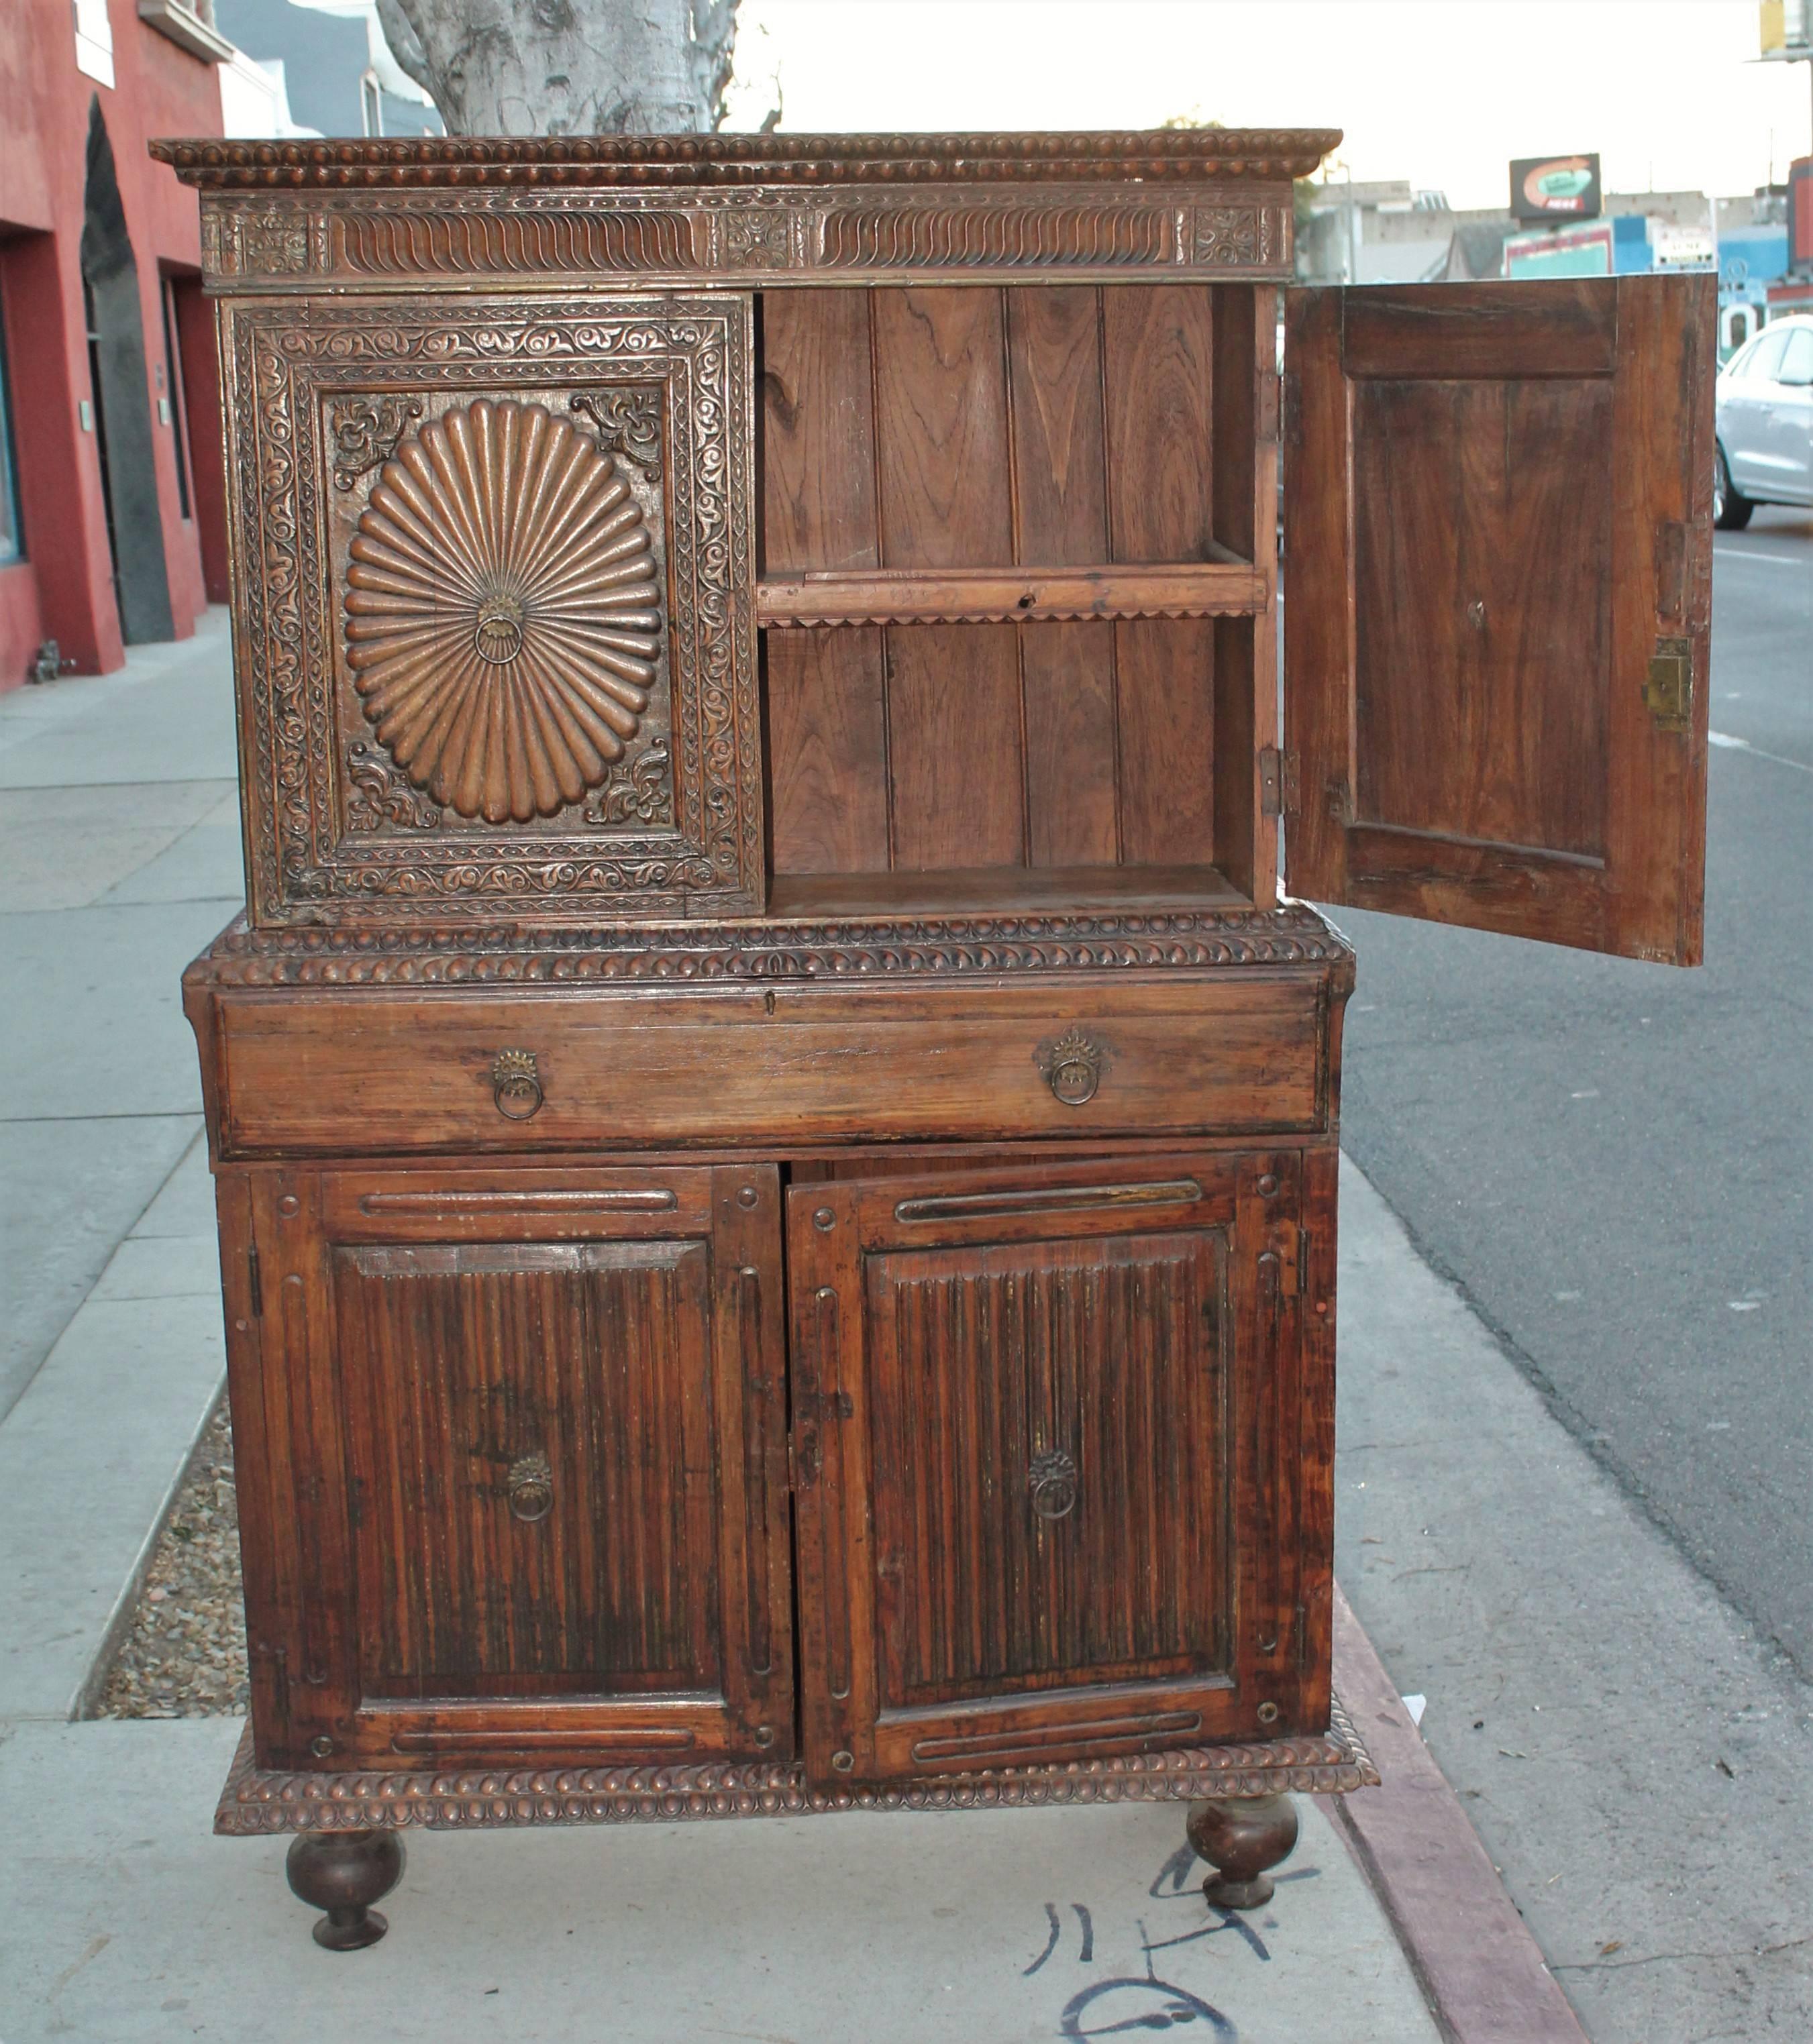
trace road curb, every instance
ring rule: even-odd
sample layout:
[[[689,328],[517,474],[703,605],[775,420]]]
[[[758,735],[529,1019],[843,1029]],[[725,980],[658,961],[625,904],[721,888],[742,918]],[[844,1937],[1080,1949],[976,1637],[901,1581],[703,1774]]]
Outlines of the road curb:
[[[1385,1911],[1448,2044],[1588,2044],[1586,2034],[1507,1892],[1457,1799],[1429,1751],[1363,1629],[1338,1588],[1335,1596],[1334,1669],[1336,1684],[1383,1777],[1383,1785],[1333,1799],[1334,1812],[1345,1841]]]

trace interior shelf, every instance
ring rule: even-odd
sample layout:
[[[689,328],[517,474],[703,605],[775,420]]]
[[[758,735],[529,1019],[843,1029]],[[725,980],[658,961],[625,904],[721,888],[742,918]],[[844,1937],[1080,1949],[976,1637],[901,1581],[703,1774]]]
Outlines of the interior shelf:
[[[1266,576],[1251,563],[1218,547],[1214,560],[1172,564],[815,571],[764,578],[757,585],[757,622],[763,626],[786,626],[1207,617],[1255,614],[1266,605]]]

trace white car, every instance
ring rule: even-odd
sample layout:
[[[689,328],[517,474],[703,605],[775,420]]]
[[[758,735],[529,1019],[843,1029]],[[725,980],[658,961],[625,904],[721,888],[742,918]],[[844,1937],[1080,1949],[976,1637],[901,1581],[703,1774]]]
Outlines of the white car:
[[[1718,378],[1715,402],[1716,437],[1714,522],[1722,529],[1742,528],[1758,501],[1813,505],[1813,315],[1792,313],[1770,323],[1733,356]]]

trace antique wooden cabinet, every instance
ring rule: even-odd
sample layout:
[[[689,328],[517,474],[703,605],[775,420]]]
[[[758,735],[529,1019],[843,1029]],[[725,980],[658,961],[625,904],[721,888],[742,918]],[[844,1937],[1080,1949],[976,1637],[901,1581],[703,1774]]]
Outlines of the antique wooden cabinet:
[[[1295,1826],[1280,1791],[1354,1787],[1370,1773],[1331,1689],[1335,1158],[1345,942],[1278,885],[1281,822],[1294,893],[1686,964],[1700,945],[1713,298],[1703,279],[1288,291],[1292,191],[1336,136],[1211,130],[1129,136],[170,144],[159,152],[200,190],[226,399],[248,909],[188,973],[217,1180],[255,1701],[219,1827],[297,1833],[291,1868],[329,1945],[369,1942],[404,1827],[1162,1796],[1187,1798],[1216,1900],[1257,1901]],[[1278,703],[1280,452],[1289,617]]]

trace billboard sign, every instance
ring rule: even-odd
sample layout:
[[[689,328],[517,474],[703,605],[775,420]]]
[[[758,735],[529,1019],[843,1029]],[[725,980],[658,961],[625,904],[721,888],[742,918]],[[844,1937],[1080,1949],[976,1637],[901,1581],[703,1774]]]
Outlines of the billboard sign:
[[[1519,221],[1597,218],[1602,211],[1599,158],[1596,153],[1516,159],[1510,164],[1511,211]]]

